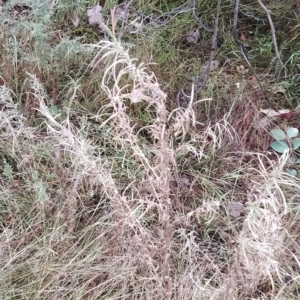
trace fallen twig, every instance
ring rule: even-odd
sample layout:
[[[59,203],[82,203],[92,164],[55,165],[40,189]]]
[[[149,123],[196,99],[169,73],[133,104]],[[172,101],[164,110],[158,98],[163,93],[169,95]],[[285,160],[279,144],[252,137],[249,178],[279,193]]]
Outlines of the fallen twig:
[[[196,93],[200,92],[206,88],[208,79],[210,72],[213,59],[216,53],[217,47],[217,42],[218,26],[219,22],[220,6],[222,0],[218,0],[215,24],[213,32],[211,52],[205,68],[202,74],[198,76],[197,80],[193,80],[192,87],[192,91],[188,90],[188,92],[186,92],[186,88],[189,88],[190,84],[187,80],[181,89],[177,94],[176,99],[177,103],[177,107],[186,106],[189,101],[191,101],[192,97],[194,96],[193,85],[194,84],[196,89]]]
[[[258,17],[250,13],[246,12],[245,12],[239,8],[239,12],[243,15],[256,21],[259,22],[265,23],[265,20]]]
[[[267,95],[266,91],[263,87],[260,80],[257,75],[251,63],[246,49],[244,44],[238,37],[237,27],[238,19],[238,15],[240,8],[240,0],[236,0],[234,12],[233,32],[233,36],[236,43],[240,49],[243,55],[243,56],[247,63],[260,88],[264,95],[270,107],[276,111],[278,110],[273,106],[273,105]],[[261,0],[257,0],[259,1]]]
[[[203,89],[206,87],[208,79],[210,73],[211,65],[213,59],[216,53],[217,47],[217,37],[219,25],[219,17],[221,0],[218,0],[217,7],[216,17],[215,21],[214,32],[212,40],[212,45],[209,59],[206,65],[206,67],[204,71],[200,77],[200,81],[199,83],[201,84],[200,89],[202,88]],[[199,89],[196,90],[199,92]]]
[[[214,32],[214,30],[209,28],[204,24],[203,23],[200,18],[198,18],[197,14],[196,16],[195,7],[195,0],[191,0],[191,7],[194,19],[195,19],[198,23],[206,32],[210,33]]]
[[[282,62],[278,48],[276,37],[275,28],[273,24],[272,19],[270,14],[270,10],[266,7],[262,1],[263,0],[257,0],[259,4],[266,13],[267,15],[268,20],[270,25],[272,36],[273,41],[276,55],[277,61],[279,62],[281,69],[283,66],[283,62]]]

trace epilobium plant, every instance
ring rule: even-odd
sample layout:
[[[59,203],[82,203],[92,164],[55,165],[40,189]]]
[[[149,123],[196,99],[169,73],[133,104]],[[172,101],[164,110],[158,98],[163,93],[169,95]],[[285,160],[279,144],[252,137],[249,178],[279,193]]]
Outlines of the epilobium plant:
[[[300,138],[298,137],[299,131],[297,128],[291,127],[284,132],[282,129],[275,129],[271,130],[271,134],[275,139],[277,141],[272,142],[270,145],[272,149],[279,153],[285,153],[283,152],[287,149],[297,150],[300,146]]]
[[[286,132],[281,129],[275,129],[271,130],[271,135],[277,140],[273,142],[270,145],[272,149],[279,153],[283,153],[287,150],[297,150],[300,148],[300,144],[299,131],[297,128],[291,127],[286,130]],[[300,162],[300,158],[293,160],[291,156],[289,159],[289,164],[292,165],[295,161],[298,165]],[[298,172],[294,169],[289,169],[288,171],[290,175],[297,176]]]

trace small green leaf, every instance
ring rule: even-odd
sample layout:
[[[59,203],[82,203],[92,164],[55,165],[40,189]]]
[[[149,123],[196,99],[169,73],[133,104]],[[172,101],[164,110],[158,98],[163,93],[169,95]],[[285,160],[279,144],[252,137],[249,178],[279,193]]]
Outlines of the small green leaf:
[[[284,153],[285,150],[289,148],[286,142],[280,141],[274,141],[276,142],[272,142],[270,145],[272,149],[279,153]]]
[[[278,141],[280,141],[286,139],[287,137],[285,133],[282,129],[274,129],[272,130],[271,131],[271,135]]]
[[[293,127],[289,128],[287,130],[287,135],[289,138],[293,138],[297,136],[299,132],[300,131],[296,128]]]
[[[300,146],[300,138],[297,138],[293,140],[293,150],[297,150]]]
[[[297,176],[298,173],[297,172],[295,169],[292,169],[288,170],[288,173],[292,176]]]

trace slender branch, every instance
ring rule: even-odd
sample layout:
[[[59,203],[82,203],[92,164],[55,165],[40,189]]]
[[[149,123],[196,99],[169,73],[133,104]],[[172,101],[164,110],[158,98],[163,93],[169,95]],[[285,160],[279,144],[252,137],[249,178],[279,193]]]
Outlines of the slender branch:
[[[247,17],[256,20],[254,21],[265,23],[265,20],[258,17],[250,13],[249,13],[242,11],[239,7],[239,12],[243,15]]]
[[[206,67],[202,75],[200,76],[201,82],[202,83],[204,87],[206,87],[207,81],[210,73],[211,65],[212,61],[215,56],[217,48],[217,37],[219,25],[219,19],[220,9],[220,5],[222,0],[218,0],[217,7],[216,18],[215,23],[213,36],[212,41],[212,45],[209,59],[206,65]]]
[[[262,1],[263,0],[257,0],[259,4],[266,13],[270,26],[271,29],[273,42],[276,54],[276,57],[279,63],[281,68],[283,67],[283,63],[281,59],[280,54],[279,52],[277,43],[276,38],[275,28],[270,14],[270,10],[266,7]]]
[[[178,15],[187,12],[191,11],[191,8],[189,4],[190,0],[187,0],[186,2],[178,7],[173,8],[172,10],[157,17],[154,17],[153,14],[149,15],[147,15],[136,10],[132,7],[129,8],[133,11],[149,24],[155,24],[161,26],[167,25],[170,21]]]
[[[198,22],[198,23],[206,32],[210,33],[214,32],[214,30],[207,27],[196,14],[195,5],[195,0],[191,0],[191,7],[194,19]]]
[[[256,73],[251,63],[246,49],[244,44],[238,37],[237,27],[238,21],[238,15],[240,8],[239,9],[240,4],[240,0],[236,0],[235,5],[234,13],[233,32],[233,36],[236,43],[240,49],[243,55],[243,56],[247,63],[258,84],[266,99],[270,107],[276,111],[278,111],[271,102],[268,96],[267,95],[266,91],[263,87],[261,82]]]
[[[215,23],[214,30],[209,30],[209,32],[213,32],[212,43],[212,45],[209,59],[208,60],[205,68],[202,74],[198,76],[197,80],[193,80],[194,83],[196,87],[196,92],[198,93],[205,89],[206,87],[210,72],[212,61],[216,53],[217,49],[217,38],[219,21],[220,9],[220,5],[222,0],[218,0],[217,5],[217,9]],[[181,89],[177,94],[176,98],[177,106],[180,107],[187,102],[191,100],[194,94],[193,88],[193,84],[192,87],[192,91],[190,92],[191,91],[185,92],[185,88],[189,85],[187,81],[186,81]],[[195,1],[191,1],[194,3],[195,5]],[[200,21],[202,24],[201,20]]]
[[[240,0],[236,0],[235,5],[234,13],[233,28],[233,36],[235,41],[238,45],[239,47],[241,42],[238,38],[237,29],[238,19],[238,15],[240,3]]]

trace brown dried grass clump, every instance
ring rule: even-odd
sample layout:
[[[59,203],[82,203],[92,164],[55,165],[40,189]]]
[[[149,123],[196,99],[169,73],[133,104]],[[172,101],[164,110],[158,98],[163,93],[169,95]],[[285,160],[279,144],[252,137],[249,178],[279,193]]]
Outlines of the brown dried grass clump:
[[[82,45],[81,52],[97,53],[83,72],[89,76],[82,86],[79,79],[68,82],[63,106],[56,111],[49,101],[49,93],[35,72],[23,74],[26,78],[26,86],[40,121],[35,126],[22,113],[21,104],[14,100],[14,91],[5,84],[0,86],[0,156],[3,163],[1,167],[0,212],[1,219],[0,246],[0,297],[11,299],[234,299],[297,299],[299,280],[299,243],[297,235],[299,220],[299,180],[284,171],[289,154],[272,158],[266,153],[259,153],[257,146],[248,147],[256,112],[253,98],[233,107],[231,113],[200,123],[196,109],[207,103],[215,105],[214,99],[204,99],[194,102],[192,85],[191,99],[186,108],[167,109],[167,97],[154,74],[144,65],[131,58],[130,51],[108,31],[110,37],[96,44]],[[241,108],[246,113],[242,116],[238,113]],[[91,106],[86,105],[91,98]]]

